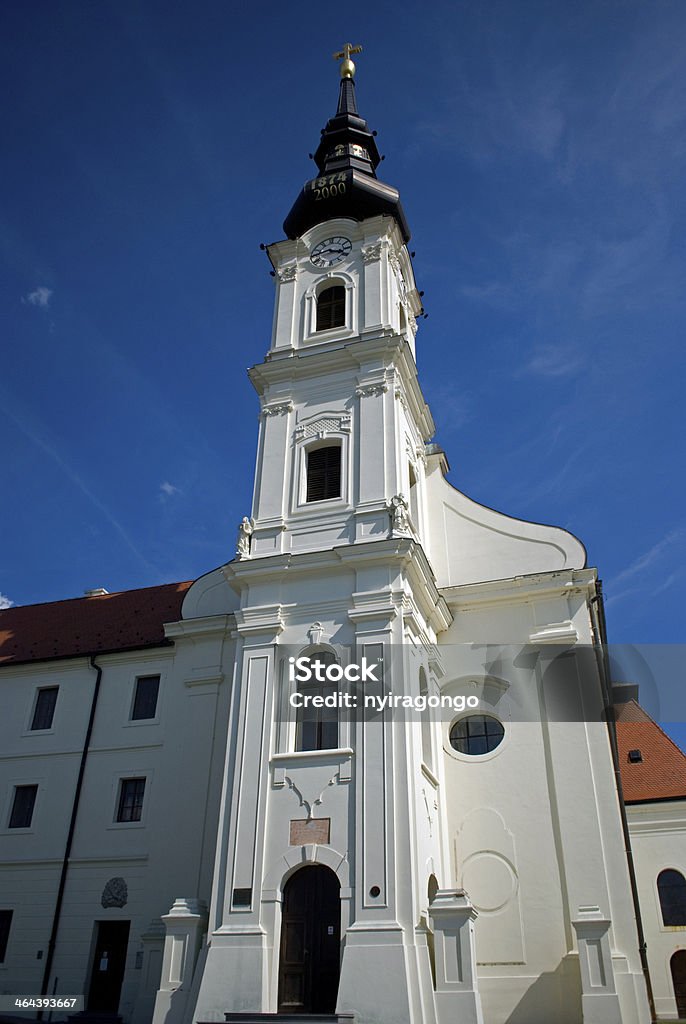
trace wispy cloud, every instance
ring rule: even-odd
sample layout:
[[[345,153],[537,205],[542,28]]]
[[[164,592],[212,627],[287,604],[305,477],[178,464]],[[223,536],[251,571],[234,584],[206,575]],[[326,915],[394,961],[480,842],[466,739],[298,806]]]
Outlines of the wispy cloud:
[[[137,547],[125,529],[112,513],[62,457],[57,450],[45,441],[31,428],[17,416],[10,412],[5,401],[2,407],[4,413],[30,440],[55,462],[67,477],[98,510],[110,524],[128,548],[148,571],[152,570],[158,573],[157,567],[151,564]]]
[[[524,373],[551,378],[562,377],[573,375],[582,368],[583,362],[581,355],[577,352],[572,351],[566,346],[547,345],[541,347],[537,350],[523,370]]]
[[[651,597],[666,589],[679,578],[681,572],[672,570],[675,549],[683,546],[686,539],[686,530],[680,528],[671,531],[649,549],[637,558],[611,581],[608,588],[610,592],[606,603],[610,604],[624,598],[650,584],[652,579]],[[663,571],[667,574],[665,579],[655,579],[654,573]]]
[[[469,394],[454,387],[443,385],[429,388],[431,411],[441,431],[449,434],[462,428],[472,417],[472,402]]]
[[[53,290],[44,286],[40,286],[22,297],[21,302],[45,309],[49,308],[51,298],[53,294]]]
[[[166,498],[170,497],[176,494],[180,493],[180,489],[168,481],[164,481],[160,486],[161,497]]]
[[[6,596],[0,592],[0,610],[7,609],[13,606],[14,602]]]
[[[510,309],[516,305],[514,288],[510,283],[503,281],[491,281],[483,284],[466,284],[461,286],[460,292],[465,298],[497,308]]]

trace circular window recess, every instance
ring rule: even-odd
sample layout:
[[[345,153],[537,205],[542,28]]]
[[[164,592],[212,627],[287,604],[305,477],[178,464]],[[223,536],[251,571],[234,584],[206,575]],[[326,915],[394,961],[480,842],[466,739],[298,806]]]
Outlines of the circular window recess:
[[[460,753],[474,756],[488,753],[500,745],[504,736],[504,727],[498,719],[487,715],[470,715],[460,719],[452,726],[449,736],[451,747]]]

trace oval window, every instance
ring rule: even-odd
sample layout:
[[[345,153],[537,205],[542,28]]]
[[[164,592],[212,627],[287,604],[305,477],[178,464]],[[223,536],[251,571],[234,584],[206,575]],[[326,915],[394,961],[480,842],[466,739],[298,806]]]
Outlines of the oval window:
[[[504,736],[504,728],[500,721],[489,715],[472,715],[460,719],[452,726],[449,736],[451,746],[457,751],[463,754],[478,755],[490,752],[500,744]]]

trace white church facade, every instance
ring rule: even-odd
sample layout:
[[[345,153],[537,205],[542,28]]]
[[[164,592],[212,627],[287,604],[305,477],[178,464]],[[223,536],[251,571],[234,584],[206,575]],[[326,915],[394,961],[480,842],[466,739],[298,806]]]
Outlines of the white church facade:
[[[479,505],[447,483],[447,464],[416,374],[415,345],[421,303],[407,246],[410,232],[396,191],[376,178],[379,157],[374,138],[357,109],[350,51],[345,49],[338,106],[315,153],[320,175],[306,184],[284,224],[286,238],[266,248],[274,270],[275,310],[270,351],[249,373],[261,406],[253,506],[241,525],[236,557],[193,582],[0,611],[0,993],[84,993],[87,1014],[119,1014],[127,1024],[247,1023],[278,1019],[390,1024],[648,1024],[652,1001],[665,1020],[684,1010],[679,927],[686,936],[686,898],[686,758],[673,747],[669,782],[650,784],[656,725],[647,719],[643,781],[627,811],[620,789],[626,754],[607,715],[611,700],[600,586],[580,541],[562,529],[516,520]],[[304,659],[320,679],[294,679],[296,658]],[[352,680],[364,662],[380,682]],[[626,856],[629,828],[637,834],[638,857]]]

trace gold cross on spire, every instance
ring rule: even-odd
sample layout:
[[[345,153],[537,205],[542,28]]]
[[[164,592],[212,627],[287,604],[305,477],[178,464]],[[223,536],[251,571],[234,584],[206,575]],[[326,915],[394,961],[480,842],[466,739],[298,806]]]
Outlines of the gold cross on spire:
[[[351,54],[356,54],[362,52],[362,45],[353,46],[351,43],[346,43],[341,50],[333,55],[333,59],[342,60],[340,68],[340,73],[342,78],[353,78],[355,73],[355,66],[351,59]]]

